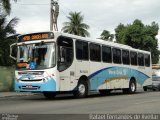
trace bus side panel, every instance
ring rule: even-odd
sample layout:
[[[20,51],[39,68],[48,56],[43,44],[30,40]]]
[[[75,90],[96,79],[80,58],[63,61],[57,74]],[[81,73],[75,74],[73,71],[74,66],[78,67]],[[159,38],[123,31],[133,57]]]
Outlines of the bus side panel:
[[[103,76],[104,78],[103,73],[100,72],[100,71],[102,67],[102,63],[100,62],[90,62],[90,72],[92,75],[93,76],[89,76],[90,84],[90,90],[97,90],[97,89],[99,86],[99,84],[102,84],[101,81],[103,78],[104,80]]]
[[[151,76],[148,76],[140,71],[133,69],[132,69],[125,67],[120,67],[112,66],[114,67],[109,67],[97,70],[97,71],[92,73],[88,78],[90,79],[91,90],[104,89],[106,85],[106,89],[111,89],[128,88],[129,86],[129,82],[132,77],[134,77],[136,80],[137,84],[141,85],[142,87],[143,85],[150,77]],[[107,85],[111,87],[109,88],[107,88]],[[108,85],[109,84],[111,85]]]

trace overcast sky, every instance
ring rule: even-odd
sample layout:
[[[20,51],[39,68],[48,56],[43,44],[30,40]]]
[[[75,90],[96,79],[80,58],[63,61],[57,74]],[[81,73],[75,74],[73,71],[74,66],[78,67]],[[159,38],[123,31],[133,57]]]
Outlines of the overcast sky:
[[[135,19],[140,19],[145,24],[150,24],[154,21],[160,25],[160,0],[59,0],[60,10],[60,12],[58,20],[58,27],[60,31],[63,25],[63,22],[67,21],[66,17],[70,11],[72,11],[81,12],[84,17],[84,22],[88,24],[90,27],[89,31],[92,38],[98,38],[103,30],[108,30],[112,33],[114,33],[114,29],[121,23],[126,24],[124,25],[132,23]],[[14,17],[18,17],[20,20],[16,28],[17,32],[20,33],[35,32],[44,31],[48,31],[50,28],[50,0],[18,0],[17,4],[12,2],[12,12],[9,18],[10,19]]]

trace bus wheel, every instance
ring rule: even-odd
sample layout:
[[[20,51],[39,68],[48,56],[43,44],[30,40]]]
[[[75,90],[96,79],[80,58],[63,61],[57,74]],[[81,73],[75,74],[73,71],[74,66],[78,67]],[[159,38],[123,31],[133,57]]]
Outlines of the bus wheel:
[[[54,99],[56,95],[56,93],[54,92],[43,92],[43,95],[48,99]]]
[[[83,98],[87,96],[88,94],[88,85],[86,81],[80,81],[77,86],[77,90],[73,92],[74,96],[79,98]]]
[[[132,80],[131,78],[129,85],[129,93],[135,93],[136,91],[136,84],[135,80]]]

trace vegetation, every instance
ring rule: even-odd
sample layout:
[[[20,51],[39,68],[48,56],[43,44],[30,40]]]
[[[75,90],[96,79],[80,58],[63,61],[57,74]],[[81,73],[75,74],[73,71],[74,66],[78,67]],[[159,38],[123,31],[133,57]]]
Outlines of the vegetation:
[[[10,66],[14,63],[10,58],[9,56],[10,48],[9,46],[14,42],[15,42],[16,39],[12,37],[8,37],[16,33],[15,29],[14,29],[17,23],[18,23],[18,19],[16,18],[11,19],[9,22],[7,22],[6,17],[5,18],[4,16],[0,18],[0,66]],[[11,8],[10,0],[2,0],[1,2],[4,10],[5,10],[8,15],[10,14]],[[15,1],[17,0],[13,0]]]
[[[11,7],[10,0],[1,0],[2,6],[6,13],[9,15],[11,11]],[[16,2],[18,0],[12,0]]]
[[[115,34],[110,34],[110,32],[106,30],[103,30],[103,31],[100,36],[101,36],[100,39],[108,41],[113,41],[114,35]]]
[[[158,48],[158,41],[156,37],[156,36],[158,33],[159,27],[157,23],[153,22],[152,21],[151,25],[144,25],[140,20],[136,20],[131,24],[126,25],[122,24],[119,24],[115,30],[115,36],[118,43],[126,44],[133,47],[134,48],[150,51],[151,51],[152,55],[152,61],[154,64],[158,62],[159,58],[160,51],[159,53]]]
[[[15,37],[13,40],[13,37],[8,37],[8,35],[14,34],[17,32],[14,29],[15,25],[17,24],[18,20],[17,18],[13,18],[9,23],[6,22],[6,18],[1,18],[0,21],[0,66],[9,66],[13,64],[13,62],[9,56],[10,49],[9,45],[16,41]]]
[[[84,18],[79,11],[78,13],[76,12],[71,12],[70,11],[69,16],[66,17],[69,19],[69,22],[64,22],[64,27],[62,29],[63,32],[72,34],[81,36],[85,37],[90,35],[88,31],[86,31],[90,28],[89,27],[87,24],[83,23]]]

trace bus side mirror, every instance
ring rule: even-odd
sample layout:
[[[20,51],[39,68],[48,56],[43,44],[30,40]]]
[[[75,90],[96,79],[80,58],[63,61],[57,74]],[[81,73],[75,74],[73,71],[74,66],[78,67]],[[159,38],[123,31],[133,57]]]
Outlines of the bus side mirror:
[[[18,44],[14,43],[10,45],[10,57],[15,60],[16,60],[17,50],[17,45]]]

